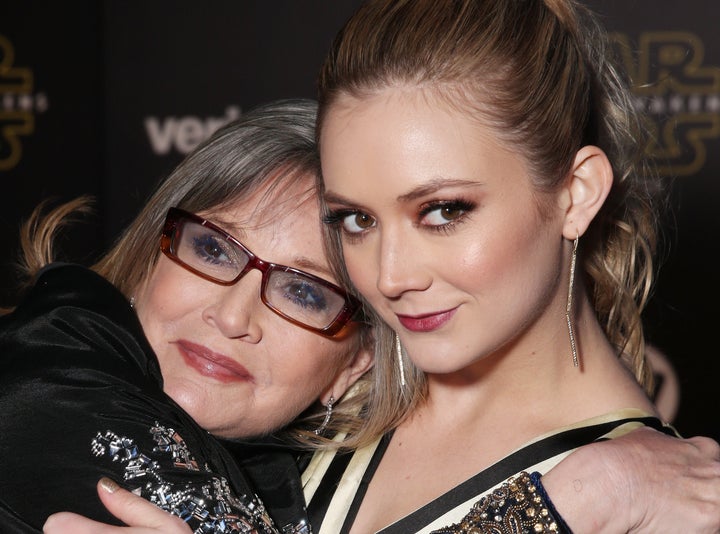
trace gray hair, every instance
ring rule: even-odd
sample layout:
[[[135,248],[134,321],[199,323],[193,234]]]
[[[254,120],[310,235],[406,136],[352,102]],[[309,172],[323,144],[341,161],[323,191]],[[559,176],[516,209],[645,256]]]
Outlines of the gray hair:
[[[314,101],[302,99],[289,99],[258,106],[217,131],[186,158],[157,189],[139,214],[110,251],[96,264],[95,269],[128,296],[149,276],[159,257],[159,238],[167,209],[174,206],[194,213],[214,211],[251,195],[262,186],[278,187],[281,181],[284,187],[306,174],[319,175],[319,158],[314,133],[317,106]],[[137,258],[145,258],[144,262],[138,262]]]

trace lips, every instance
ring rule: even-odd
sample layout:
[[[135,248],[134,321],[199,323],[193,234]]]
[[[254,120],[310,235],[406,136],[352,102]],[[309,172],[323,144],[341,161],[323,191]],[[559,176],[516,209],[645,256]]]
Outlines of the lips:
[[[186,365],[200,374],[224,383],[237,382],[252,382],[254,377],[246,368],[230,358],[214,352],[203,346],[184,340],[179,340],[174,343],[178,348],[181,355]]]
[[[416,315],[414,316],[397,314],[399,322],[408,330],[415,332],[431,332],[439,329],[447,323],[453,316],[458,308],[428,314]]]

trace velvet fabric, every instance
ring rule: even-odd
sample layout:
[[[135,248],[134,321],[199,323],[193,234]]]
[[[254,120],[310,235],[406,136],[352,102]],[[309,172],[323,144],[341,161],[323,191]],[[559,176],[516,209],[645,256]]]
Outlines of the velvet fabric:
[[[170,484],[209,484],[224,480],[234,495],[252,497],[266,489],[271,493],[269,501],[279,502],[277,524],[298,523],[305,519],[302,495],[292,478],[297,475],[292,455],[281,448],[264,455],[262,450],[238,448],[234,453],[198,425],[175,402],[163,393],[159,364],[127,299],[101,276],[77,265],[54,265],[44,270],[20,306],[0,320],[0,532],[38,532],[51,512],[70,510],[104,522],[121,524],[106,512],[97,496],[96,483],[104,475],[131,489],[156,477]],[[267,472],[287,476],[289,488],[275,495],[277,479],[254,478],[253,483],[268,486],[255,488],[240,466],[241,461],[252,463],[255,453],[258,461],[267,462]],[[189,469],[181,461],[167,461],[170,449],[176,457],[178,444],[186,457],[183,461],[198,468]],[[129,439],[119,451],[100,445],[110,443],[112,436]],[[163,452],[158,446],[158,426],[172,438]],[[146,468],[145,478],[133,479],[133,468]],[[135,464],[126,456],[135,453]]]

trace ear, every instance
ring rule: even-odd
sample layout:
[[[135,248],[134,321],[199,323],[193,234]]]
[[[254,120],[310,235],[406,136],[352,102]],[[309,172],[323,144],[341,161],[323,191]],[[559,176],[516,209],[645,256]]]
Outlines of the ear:
[[[611,189],[613,182],[613,174],[612,167],[604,151],[596,146],[588,145],[578,151],[572,166],[570,179],[566,186],[566,194],[561,195],[562,201],[562,206],[566,211],[565,220],[563,226],[563,236],[569,240],[573,240],[578,236],[584,234],[593,219],[604,203]]]
[[[374,365],[374,354],[372,349],[360,348],[346,365],[345,367],[341,368],[335,378],[321,395],[319,399],[322,404],[326,404],[332,395],[337,400],[366,372]]]

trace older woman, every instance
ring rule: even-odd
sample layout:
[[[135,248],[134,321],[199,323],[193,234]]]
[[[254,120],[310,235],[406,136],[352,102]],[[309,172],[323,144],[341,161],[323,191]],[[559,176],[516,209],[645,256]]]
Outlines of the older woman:
[[[0,376],[0,531],[37,532],[50,514],[68,508],[97,519],[111,520],[94,493],[98,478],[108,476],[205,532],[301,532],[308,529],[299,484],[278,485],[277,479],[298,481],[293,457],[275,449],[260,449],[261,456],[244,471],[237,463],[253,451],[233,444],[234,457],[220,441],[266,435],[282,427],[294,442],[318,442],[317,429],[331,432],[340,417],[325,420],[336,401],[371,366],[371,354],[362,348],[362,326],[352,320],[358,303],[335,283],[323,249],[315,181],[319,163],[314,140],[315,103],[306,101],[287,101],[258,108],[225,127],[192,154],[163,183],[114,248],[91,270],[75,265],[51,264],[45,253],[65,216],[78,202],[60,208],[34,226],[25,237],[26,263],[35,282],[18,307],[0,320],[0,351],[4,370]]]

